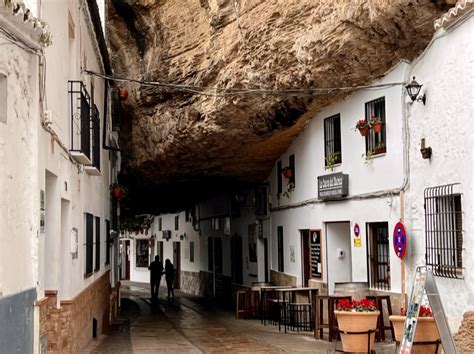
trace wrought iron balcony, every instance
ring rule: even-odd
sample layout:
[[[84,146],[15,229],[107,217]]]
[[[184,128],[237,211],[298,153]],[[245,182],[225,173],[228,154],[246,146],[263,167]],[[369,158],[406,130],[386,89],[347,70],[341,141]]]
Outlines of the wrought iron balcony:
[[[91,98],[85,86],[82,81],[69,81],[68,85],[70,104],[71,130],[71,147],[70,151],[72,156],[77,162],[85,165],[89,165],[92,163],[91,158]]]

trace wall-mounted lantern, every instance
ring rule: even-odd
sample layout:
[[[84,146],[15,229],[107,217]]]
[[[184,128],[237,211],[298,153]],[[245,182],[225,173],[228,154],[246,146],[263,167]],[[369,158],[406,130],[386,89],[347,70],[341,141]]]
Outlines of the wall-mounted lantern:
[[[418,97],[419,94],[422,86],[415,80],[414,76],[413,79],[409,84],[405,86],[408,93],[408,94],[414,103],[414,101],[423,102],[424,106],[426,102],[426,96],[424,93],[422,96]]]

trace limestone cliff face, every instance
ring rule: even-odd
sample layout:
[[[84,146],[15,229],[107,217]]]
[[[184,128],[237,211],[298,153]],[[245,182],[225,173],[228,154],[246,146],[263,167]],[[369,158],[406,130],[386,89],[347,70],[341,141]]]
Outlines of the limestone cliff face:
[[[126,150],[126,170],[143,176],[145,181],[152,184],[185,183],[208,177],[230,177],[245,181],[255,181],[266,177],[275,159],[283,152],[315,112],[343,97],[342,93],[318,96],[277,96],[247,93],[243,95],[219,96],[219,89],[268,89],[319,88],[361,85],[374,81],[401,59],[411,59],[425,47],[433,34],[433,22],[447,7],[444,1],[416,0],[120,0],[110,0],[108,7],[108,33],[115,75],[138,79],[207,87],[206,94],[195,94],[157,87],[126,84],[130,94],[126,104],[128,123],[123,127],[121,144]]]

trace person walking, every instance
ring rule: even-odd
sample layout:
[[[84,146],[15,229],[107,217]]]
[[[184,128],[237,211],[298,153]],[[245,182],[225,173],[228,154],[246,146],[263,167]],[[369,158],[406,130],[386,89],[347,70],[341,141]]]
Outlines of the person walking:
[[[165,278],[167,286],[168,292],[168,300],[174,300],[174,291],[173,287],[174,277],[174,267],[172,263],[171,263],[169,259],[166,259],[165,264]]]
[[[160,260],[160,256],[156,255],[155,260],[151,262],[149,267],[147,268],[151,271],[150,272],[151,297],[152,301],[158,299],[159,290],[161,279],[161,277],[163,273],[163,264]]]

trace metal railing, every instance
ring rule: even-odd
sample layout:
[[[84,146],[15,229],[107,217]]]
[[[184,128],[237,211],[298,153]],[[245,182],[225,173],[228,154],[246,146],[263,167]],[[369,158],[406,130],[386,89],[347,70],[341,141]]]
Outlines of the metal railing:
[[[80,152],[82,153],[90,159],[91,155],[91,138],[90,134],[91,126],[91,99],[83,82],[81,81],[68,81],[68,88],[70,104],[71,130],[71,151]]]

